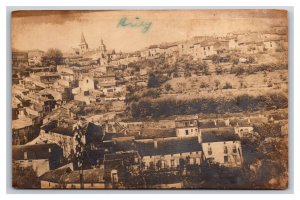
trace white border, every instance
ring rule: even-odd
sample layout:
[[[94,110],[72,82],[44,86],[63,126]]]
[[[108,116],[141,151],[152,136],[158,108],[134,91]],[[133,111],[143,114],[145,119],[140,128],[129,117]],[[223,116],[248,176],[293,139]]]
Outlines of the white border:
[[[27,5],[48,6],[52,7],[27,8],[30,9],[86,9],[89,4],[89,9],[152,9],[159,9],[152,6],[168,6],[167,8],[171,7],[165,3],[153,0],[149,3],[136,1],[124,1],[120,0],[103,3],[100,5],[105,7],[90,7],[91,6],[99,6],[99,2],[91,0],[80,1],[76,0],[61,1],[56,0],[48,1],[44,0],[40,1],[26,0]],[[194,191],[189,190],[177,191],[147,191],[103,191],[67,191],[67,193],[75,193],[70,196],[72,198],[82,198],[82,196],[77,194],[90,193],[94,194],[98,193],[105,194],[110,194],[114,193],[118,194],[147,193],[153,193],[168,194],[167,198],[183,198],[176,195],[179,194],[193,194],[202,193],[204,198],[224,198],[224,195],[220,196],[218,194],[224,194],[231,199],[239,198],[264,198],[263,195],[248,195],[241,196],[241,194],[267,193],[264,191],[217,191],[213,190],[207,191],[200,190]],[[273,6],[268,8],[288,9],[284,6],[295,6],[294,15],[295,25],[297,24],[297,19],[299,19],[299,6],[292,1],[281,1],[263,2],[255,0],[254,1],[242,3],[239,1],[230,0],[225,2],[211,0],[208,2],[202,2],[200,6],[209,6],[207,7],[197,7],[197,9],[206,9],[211,8],[216,5],[218,6],[213,8],[223,9],[225,8],[220,6],[239,6],[234,8],[255,8],[272,5]],[[1,59],[0,76],[1,74],[0,83],[1,91],[6,94],[6,98],[1,98],[1,105],[0,110],[6,111],[10,110],[10,81],[6,80],[6,78],[11,79],[7,76],[8,70],[6,60],[10,52],[8,49],[10,42],[10,37],[5,38],[7,31],[1,31],[1,39],[0,44],[7,44],[6,45],[1,45]],[[292,44],[297,44],[297,39],[296,37],[291,45],[291,35],[289,35],[289,57],[290,74],[289,81],[290,85],[289,92],[290,96],[289,119],[297,121],[297,115],[295,111],[298,109],[297,105],[292,106],[293,102],[300,102],[296,100],[299,96],[297,91],[293,92],[293,88],[297,88],[299,78],[293,79],[293,77],[299,77],[299,73],[296,67],[291,66],[293,62],[294,58],[292,54],[293,51]],[[4,160],[0,163],[1,190],[1,195],[0,199],[13,199],[18,196],[5,194],[5,193],[9,192],[6,187],[7,181],[6,176],[8,171],[5,170],[10,167]],[[25,6],[24,0],[12,0],[1,4],[0,16],[2,29],[10,27],[6,18],[6,6]],[[8,133],[6,130],[10,130],[10,124],[6,120],[11,118],[4,111],[0,122],[6,127],[1,135],[1,150],[4,152],[12,149],[6,147]],[[299,196],[295,190],[295,194],[277,195],[281,191],[267,191],[268,194],[273,193],[271,196],[272,199],[293,199]],[[52,196],[45,195],[39,196],[42,194],[49,193],[53,193],[53,191],[41,191],[34,195],[23,195],[17,197],[24,199],[44,198],[49,199],[54,197]],[[180,9],[182,8],[173,6],[199,6],[196,4],[189,0],[185,0],[184,2],[172,1],[172,9]],[[298,159],[294,160],[292,158],[296,156],[292,153],[290,159],[295,162],[290,164],[294,164],[294,169],[299,169]],[[289,140],[292,143],[299,141],[299,137],[296,133],[295,136]],[[293,35],[299,35],[299,27],[295,26],[295,34]],[[293,129],[293,124],[290,120],[289,127],[291,132]],[[298,182],[297,178],[295,178],[294,188],[297,188]],[[131,6],[129,7],[111,7],[110,5]],[[295,170],[294,177],[298,177],[299,171]],[[295,55],[297,55],[297,50],[299,47],[295,45]],[[28,190],[21,193],[33,193],[33,191]],[[207,193],[213,193],[218,195],[207,196]],[[296,56],[294,65],[297,66],[298,61]],[[196,7],[185,7],[183,8],[196,9]],[[296,153],[298,148],[296,144],[294,151]],[[132,7],[138,3],[140,7]],[[54,6],[69,6],[63,8]],[[293,24],[289,24],[290,31]],[[66,193],[65,191],[57,191],[60,193]],[[106,196],[102,198],[111,198],[111,196]],[[294,132],[297,133],[296,126]],[[145,194],[142,198],[147,198]],[[143,7],[147,5],[152,7]],[[248,5],[252,7],[243,7]],[[175,196],[170,194],[174,192]],[[236,195],[232,195],[232,193],[237,193]],[[130,196],[131,200],[133,197],[131,194]],[[6,156],[9,157],[9,152]],[[82,6],[80,7],[73,7],[75,6]],[[148,198],[154,198],[150,197],[148,194]],[[62,195],[57,196],[62,197]]]

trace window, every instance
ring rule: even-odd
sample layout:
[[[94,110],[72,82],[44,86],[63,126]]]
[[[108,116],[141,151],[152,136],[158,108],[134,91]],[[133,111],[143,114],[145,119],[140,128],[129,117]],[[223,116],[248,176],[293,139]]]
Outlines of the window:
[[[188,130],[185,130],[186,135],[190,134],[188,132]]]
[[[171,160],[171,167],[174,167],[175,165],[175,161],[173,160]]]
[[[87,78],[86,83],[88,83],[88,79]]]
[[[224,148],[224,153],[227,154],[228,153],[228,149],[226,145]]]
[[[212,155],[212,148],[210,147],[208,147],[208,155]]]
[[[191,132],[193,132],[193,129],[191,129]]]
[[[228,161],[228,156],[224,156],[224,163],[227,163]]]
[[[210,47],[208,47],[208,50],[210,50]]]
[[[237,149],[235,145],[232,150],[234,152],[232,153],[237,153]]]
[[[27,159],[27,152],[24,152],[24,159]]]
[[[164,161],[161,162],[161,167],[164,168],[166,168],[166,162]]]

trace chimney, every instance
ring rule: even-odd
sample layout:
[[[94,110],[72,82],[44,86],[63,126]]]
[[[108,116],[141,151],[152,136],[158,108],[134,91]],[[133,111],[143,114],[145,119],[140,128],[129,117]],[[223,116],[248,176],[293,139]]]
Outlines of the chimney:
[[[198,141],[201,145],[202,141],[202,133],[200,129],[197,136],[198,136]]]
[[[157,139],[154,139],[154,148],[157,149],[158,147]]]
[[[230,125],[230,123],[229,119],[226,119],[225,121],[225,125],[228,126]]]

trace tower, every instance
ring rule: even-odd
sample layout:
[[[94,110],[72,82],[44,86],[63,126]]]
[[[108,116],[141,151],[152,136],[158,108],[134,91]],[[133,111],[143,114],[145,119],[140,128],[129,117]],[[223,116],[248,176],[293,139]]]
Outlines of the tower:
[[[81,41],[79,45],[81,53],[86,52],[88,49],[88,45],[82,32],[81,35]]]
[[[101,42],[99,48],[100,53],[103,55],[107,54],[106,53],[106,47],[104,43],[103,44],[103,40],[101,37]]]

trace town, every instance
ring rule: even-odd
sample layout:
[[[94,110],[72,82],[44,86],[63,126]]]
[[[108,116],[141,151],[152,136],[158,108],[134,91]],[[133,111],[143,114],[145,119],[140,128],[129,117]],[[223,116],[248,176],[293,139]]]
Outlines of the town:
[[[24,51],[12,49],[12,148],[13,186],[19,188],[66,189],[192,189],[197,188],[210,189],[219,188],[228,189],[269,188],[278,189],[287,187],[288,174],[287,153],[288,123],[288,44],[287,26],[270,26],[269,30],[262,31],[230,32],[225,34],[197,36],[188,40],[166,43],[155,44],[133,52],[120,52],[106,47],[105,38],[99,37],[98,48],[89,48],[87,33],[78,34],[78,43],[72,52],[64,53],[54,47],[46,51],[35,49]]]

